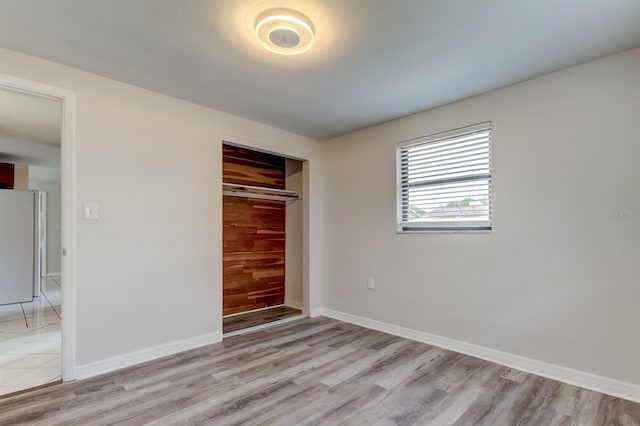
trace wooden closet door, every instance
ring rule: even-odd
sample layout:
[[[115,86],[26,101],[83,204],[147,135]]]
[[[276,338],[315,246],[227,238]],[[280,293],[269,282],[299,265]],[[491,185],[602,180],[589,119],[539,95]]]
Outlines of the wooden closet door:
[[[223,196],[223,315],[283,304],[285,295],[285,249],[286,227],[286,202],[258,199]],[[224,145],[223,154],[223,182],[281,189],[285,188],[285,167],[284,158],[235,147]]]
[[[284,303],[285,289],[285,207],[283,201],[257,200],[225,196],[223,201],[224,217],[223,237],[224,241],[223,256],[224,286],[224,314],[240,312]]]

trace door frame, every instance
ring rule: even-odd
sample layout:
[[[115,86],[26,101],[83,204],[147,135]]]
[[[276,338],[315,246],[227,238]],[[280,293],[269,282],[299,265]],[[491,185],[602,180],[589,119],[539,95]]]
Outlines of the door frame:
[[[77,258],[76,247],[76,158],[75,121],[75,92],[70,90],[52,86],[0,73],[0,89],[10,90],[46,98],[60,100],[62,105],[61,132],[61,194],[62,198],[61,213],[61,240],[62,244],[61,277],[63,286],[62,295],[61,331],[62,341],[61,351],[62,361],[62,378],[65,382],[75,380],[76,376],[76,300],[76,262]]]

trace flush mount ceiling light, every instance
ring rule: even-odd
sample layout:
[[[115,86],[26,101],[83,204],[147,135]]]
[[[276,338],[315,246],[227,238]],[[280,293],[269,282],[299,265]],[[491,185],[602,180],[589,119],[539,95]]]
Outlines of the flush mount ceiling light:
[[[275,53],[283,55],[296,55],[305,52],[312,46],[314,38],[314,30],[311,21],[305,16],[295,11],[287,9],[270,9],[258,15],[255,25],[256,34],[259,42],[267,49]]]

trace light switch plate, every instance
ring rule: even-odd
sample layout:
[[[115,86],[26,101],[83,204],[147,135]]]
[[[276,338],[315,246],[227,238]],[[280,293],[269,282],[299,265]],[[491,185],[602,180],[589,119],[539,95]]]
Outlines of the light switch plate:
[[[83,216],[84,220],[98,220],[98,207],[97,203],[93,202],[87,202],[83,203]]]
[[[375,290],[375,281],[373,277],[367,277],[367,288],[370,290]]]

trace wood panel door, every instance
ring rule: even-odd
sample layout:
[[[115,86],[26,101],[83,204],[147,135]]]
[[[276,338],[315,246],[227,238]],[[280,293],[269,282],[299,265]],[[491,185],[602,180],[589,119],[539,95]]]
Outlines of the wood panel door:
[[[285,303],[285,203],[281,201],[261,200],[224,196],[223,205],[224,213],[223,227],[224,315]]]
[[[284,303],[285,293],[286,204],[282,201],[223,196],[223,315],[233,314]],[[223,182],[272,188],[285,189],[285,159],[281,157],[226,145],[223,145]]]

